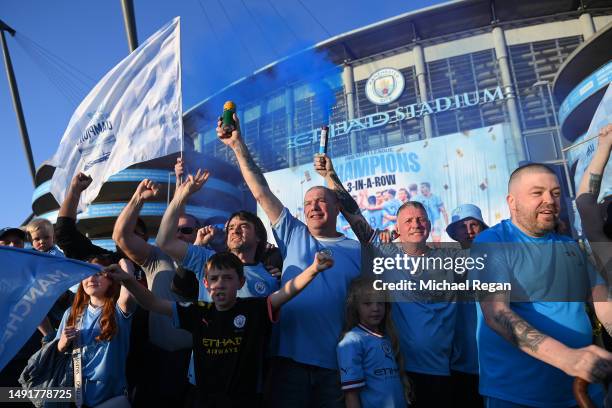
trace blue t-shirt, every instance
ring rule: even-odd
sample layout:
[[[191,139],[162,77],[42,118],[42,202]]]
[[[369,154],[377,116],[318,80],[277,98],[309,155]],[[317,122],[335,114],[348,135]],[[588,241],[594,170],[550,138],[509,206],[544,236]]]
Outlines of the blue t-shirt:
[[[273,229],[275,238],[283,257],[283,270],[281,282],[283,285],[298,275],[312,263],[317,252],[323,249],[331,250],[334,261],[333,267],[317,275],[311,283],[298,295],[282,307],[278,327],[280,336],[278,348],[274,354],[292,359],[298,362],[337,370],[336,348],[344,318],[344,307],[346,294],[350,282],[360,274],[360,244],[343,236],[338,238],[316,239],[309,233],[307,226],[293,216],[285,207]]]
[[[382,408],[407,407],[400,375],[400,370],[396,361],[390,339],[386,336],[373,332],[362,326],[358,325],[344,335],[337,347],[337,356],[341,379],[341,385],[343,390],[359,389],[361,406],[365,408]]]
[[[579,247],[571,238],[552,233],[540,238],[530,237],[517,228],[510,220],[505,220],[479,234],[474,241],[471,252],[473,256],[480,256],[483,249],[487,249],[488,258],[484,270],[478,274],[486,279],[494,275],[495,282],[500,276],[512,282],[512,297],[517,286],[520,295],[532,298],[531,302],[510,302],[510,308],[539,331],[573,348],[581,348],[592,344],[592,328],[583,301],[537,301],[544,295],[551,295],[550,288],[554,286],[558,294],[563,286],[569,293],[576,287],[588,289],[604,281],[597,277],[593,269],[581,260]],[[477,307],[477,338],[480,372],[480,394],[490,397],[536,407],[568,407],[576,405],[572,390],[573,378],[556,368],[528,355],[496,333],[485,322],[482,309]],[[594,401],[602,401],[603,388],[596,385],[588,389]],[[493,243],[512,243],[503,245]]]
[[[457,304],[452,299],[432,301],[432,297],[426,296],[422,299],[410,297],[410,291],[393,291],[389,293],[394,299],[392,306],[392,316],[399,337],[401,350],[404,360],[404,368],[408,371],[432,375],[450,376],[450,361],[454,334]],[[455,279],[453,270],[437,270],[433,268],[413,275],[405,270],[386,270],[380,277],[387,282],[398,282],[405,279],[411,280],[420,275],[423,280],[447,281],[451,282]],[[392,258],[405,255],[400,245],[381,245],[376,247],[377,255]],[[427,256],[445,258],[458,256],[458,250],[433,248],[429,250]],[[381,244],[376,237],[376,243]]]
[[[366,210],[362,211],[362,215],[373,229],[383,229],[383,220],[384,212],[381,208],[381,210]]]
[[[117,325],[117,332],[110,341],[96,341],[95,339],[100,333],[100,321],[102,313],[102,307],[96,308],[89,305],[85,310],[80,328],[80,339],[82,346],[81,356],[83,387],[83,404],[90,406],[95,406],[110,398],[123,394],[127,386],[125,370],[129,344],[132,315],[123,313],[117,304],[115,307],[115,318]],[[65,312],[55,338],[60,338],[71,310],[71,306]]]
[[[444,205],[440,197],[433,194],[431,194],[427,197],[420,194],[415,197],[411,200],[420,202],[425,207],[429,220],[432,225],[440,218],[440,208]]]
[[[254,297],[266,297],[280,288],[278,280],[269,273],[261,263],[256,264],[244,264],[245,283],[243,287],[237,292],[237,296],[241,298]],[[210,297],[209,293],[204,284],[204,268],[207,261],[215,252],[205,247],[190,244],[182,264],[187,269],[195,273],[199,283],[199,300],[210,302],[212,301]]]
[[[63,253],[57,245],[53,245],[48,251],[44,252],[45,253],[52,255],[61,257],[65,257],[64,253]]]
[[[457,303],[456,320],[451,358],[451,369],[457,371],[472,374],[479,374],[478,357],[478,353],[476,341],[476,325],[477,321],[476,312],[476,303],[464,301]]]
[[[383,211],[385,215],[396,216],[399,209],[403,203],[399,199],[393,198],[383,203]],[[389,220],[384,220],[383,228],[385,228],[396,223]]]

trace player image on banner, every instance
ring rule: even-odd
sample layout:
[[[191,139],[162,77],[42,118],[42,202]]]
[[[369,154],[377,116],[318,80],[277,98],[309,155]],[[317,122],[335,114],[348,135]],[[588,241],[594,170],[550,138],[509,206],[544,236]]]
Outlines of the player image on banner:
[[[509,175],[505,139],[509,133],[504,125],[495,125],[490,127],[477,129],[436,138],[398,145],[350,156],[332,157],[335,170],[347,190],[359,205],[364,216],[373,228],[395,230],[397,208],[409,200],[422,202],[432,225],[431,242],[452,241],[445,231],[449,221],[449,210],[461,204],[469,203],[481,207],[485,223],[492,225],[509,216],[505,200]],[[299,219],[303,219],[303,195],[311,187],[324,184],[323,178],[312,171],[312,163],[271,172],[264,174],[271,189],[288,209]],[[336,229],[351,238],[356,238],[346,220],[340,215]],[[258,214],[267,226],[263,212],[258,209]],[[299,188],[286,188],[291,185]]]

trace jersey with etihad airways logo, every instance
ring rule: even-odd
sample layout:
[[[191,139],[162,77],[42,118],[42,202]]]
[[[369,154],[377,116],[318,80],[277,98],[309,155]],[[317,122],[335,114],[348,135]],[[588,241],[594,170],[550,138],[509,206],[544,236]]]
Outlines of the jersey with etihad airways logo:
[[[202,401],[214,398],[221,400],[235,396],[253,395],[261,391],[260,387],[262,380],[262,363],[273,318],[268,298],[238,298],[236,303],[230,310],[220,311],[215,308],[214,303],[200,301],[196,303],[174,303],[174,326],[192,332],[195,366],[196,382]]]
[[[400,370],[396,361],[389,337],[374,332],[359,324],[344,335],[337,347],[337,355],[341,378],[341,384],[342,390],[347,391],[353,389],[359,389],[360,400],[362,407],[383,407],[387,408],[400,407],[406,407],[403,388],[400,376]]]
[[[266,297],[280,288],[278,280],[267,271],[263,264],[259,263],[255,264],[244,264],[245,284],[238,291],[237,296],[241,298],[256,297]],[[207,261],[215,252],[205,247],[190,244],[183,260],[182,265],[187,269],[194,272],[199,284],[199,293],[198,300],[212,302],[210,295],[204,284],[204,269]]]

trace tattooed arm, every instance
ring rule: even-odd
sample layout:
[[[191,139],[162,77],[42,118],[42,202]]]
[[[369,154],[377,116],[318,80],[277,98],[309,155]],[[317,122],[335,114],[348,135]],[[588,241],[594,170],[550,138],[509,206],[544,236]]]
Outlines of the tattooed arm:
[[[317,173],[324,177],[328,187],[334,191],[340,203],[341,212],[349,223],[355,234],[361,243],[369,243],[372,238],[375,231],[364,218],[358,205],[344,187],[341,181],[338,177],[333,167],[331,159],[325,155],[316,155],[314,159],[314,166]]]
[[[612,371],[612,354],[597,346],[593,345],[577,349],[571,348],[538,330],[511,309],[507,301],[506,295],[495,294],[488,296],[479,302],[487,325],[498,334],[523,351],[531,356],[560,369],[570,376],[582,378],[590,382],[596,382],[603,381]]]
[[[271,223],[275,224],[282,212],[283,208],[283,204],[272,192],[260,169],[255,162],[241,136],[238,117],[234,113],[234,119],[236,123],[236,129],[229,135],[224,133],[221,127],[221,123],[219,120],[216,132],[220,140],[234,151],[242,174],[251,192],[256,200],[261,206]]]
[[[611,293],[606,285],[602,284],[594,286],[591,292],[594,310],[598,319],[608,334],[612,336],[612,302]]]
[[[598,146],[588,167],[583,176],[576,196],[578,197],[582,194],[587,193],[591,193],[597,197],[598,196],[605,167],[609,159],[612,146],[612,125],[610,124],[600,130],[599,135]]]

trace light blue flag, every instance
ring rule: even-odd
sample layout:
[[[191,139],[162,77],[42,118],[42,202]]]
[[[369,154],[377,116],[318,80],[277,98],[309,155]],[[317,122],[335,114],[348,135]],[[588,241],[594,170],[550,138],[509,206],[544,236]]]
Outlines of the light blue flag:
[[[89,276],[100,271],[100,266],[70,259],[51,255],[31,250],[0,246],[0,262],[2,266],[0,274],[0,369],[1,371],[31,336],[61,294],[69,288]]]

